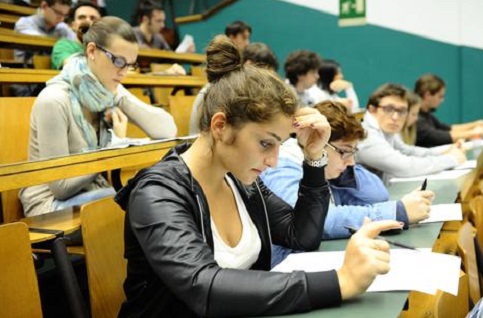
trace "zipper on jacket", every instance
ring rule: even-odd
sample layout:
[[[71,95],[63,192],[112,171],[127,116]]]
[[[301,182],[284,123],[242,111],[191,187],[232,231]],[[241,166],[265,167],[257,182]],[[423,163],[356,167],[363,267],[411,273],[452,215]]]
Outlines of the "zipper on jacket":
[[[196,198],[200,213],[200,217],[201,229],[204,243],[206,243],[206,238],[204,226],[203,214],[203,210],[199,197],[199,196],[196,192]]]
[[[272,241],[270,228],[269,223],[268,213],[264,199],[260,188],[258,182],[255,182],[257,189],[260,195],[260,196],[263,206],[264,209],[268,233],[270,246],[270,262],[272,258]]]

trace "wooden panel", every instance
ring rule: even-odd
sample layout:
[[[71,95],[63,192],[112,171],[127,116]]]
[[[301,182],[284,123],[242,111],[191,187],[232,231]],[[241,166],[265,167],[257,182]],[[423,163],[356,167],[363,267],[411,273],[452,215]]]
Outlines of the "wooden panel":
[[[36,97],[2,97],[0,100],[0,143],[2,146],[2,151],[0,151],[0,164],[6,164],[27,161],[28,153],[30,118],[30,114]],[[23,209],[18,196],[18,189],[7,191],[1,193],[1,208],[3,223],[18,221],[23,215]]]
[[[82,231],[88,277],[88,280],[92,318],[116,317],[119,311],[120,306],[125,299],[123,288],[123,283],[126,276],[126,270],[127,262],[124,258],[124,218],[125,214],[115,202],[111,196],[103,199],[86,204],[81,208],[81,213]]]
[[[189,129],[191,113],[194,101],[197,96],[184,96],[176,95],[174,96],[169,96],[169,106],[170,112],[173,116],[176,123],[178,129],[177,136],[185,136],[189,135]]]
[[[465,272],[468,276],[468,282],[470,299],[473,305],[477,303],[481,297],[480,285],[479,278],[479,274],[476,259],[474,239],[472,223],[466,222],[460,229],[458,233],[458,253],[461,257]]]
[[[37,279],[34,267],[30,243],[28,230],[26,225],[22,223],[12,223],[0,226],[0,307],[2,317],[42,317],[40,298]]]
[[[26,16],[35,14],[36,13],[36,9],[32,7],[9,4],[0,2],[0,12],[7,12],[13,14],[22,15]]]

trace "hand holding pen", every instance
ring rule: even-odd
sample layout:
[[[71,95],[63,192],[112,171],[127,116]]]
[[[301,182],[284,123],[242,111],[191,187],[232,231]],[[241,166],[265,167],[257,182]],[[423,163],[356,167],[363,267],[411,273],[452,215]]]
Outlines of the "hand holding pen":
[[[403,204],[410,224],[414,224],[426,219],[430,216],[430,211],[432,202],[434,199],[434,192],[426,190],[427,186],[427,179],[425,179],[420,187],[402,197],[401,201]]]

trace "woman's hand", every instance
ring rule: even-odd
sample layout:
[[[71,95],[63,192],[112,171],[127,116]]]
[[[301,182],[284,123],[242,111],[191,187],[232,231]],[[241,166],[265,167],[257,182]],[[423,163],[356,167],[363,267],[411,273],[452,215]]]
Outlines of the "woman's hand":
[[[127,131],[128,118],[127,117],[118,107],[115,107],[106,112],[105,116],[105,120],[111,123],[113,128],[112,128],[114,132],[117,137],[122,138],[126,137]]]
[[[294,117],[294,126],[297,136],[298,142],[303,148],[305,158],[311,160],[321,159],[323,150],[330,137],[331,129],[326,117],[321,114],[318,110],[310,107],[303,107],[297,111]]]
[[[366,217],[363,226],[352,236],[347,245],[343,266],[337,271],[342,299],[350,299],[366,291],[377,275],[386,273],[390,270],[389,261],[390,263],[389,245],[386,241],[373,239],[382,231],[402,228],[402,224],[396,221],[387,220],[383,221],[372,222]]]

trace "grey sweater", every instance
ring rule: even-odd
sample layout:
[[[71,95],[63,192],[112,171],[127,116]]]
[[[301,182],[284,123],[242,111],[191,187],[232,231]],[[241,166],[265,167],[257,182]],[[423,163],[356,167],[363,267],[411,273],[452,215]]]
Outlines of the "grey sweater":
[[[360,142],[358,145],[359,150],[356,155],[356,161],[362,164],[380,176],[386,184],[393,177],[411,177],[435,173],[455,167],[458,163],[452,156],[440,154],[442,148],[424,148],[405,144],[398,134],[386,134],[381,130],[377,121],[369,112],[366,111],[362,125],[367,130],[367,138]]]
[[[28,156],[30,161],[54,157],[65,156],[78,153],[87,148],[87,143],[81,130],[74,119],[70,102],[67,84],[60,83],[47,86],[40,94],[34,104],[31,116],[30,127],[29,152]],[[51,212],[51,207],[54,199],[65,200],[79,193],[108,186],[107,182],[98,174],[90,174],[88,175],[54,181],[49,183],[22,189],[19,194],[26,216],[32,216]],[[150,137],[154,139],[170,138],[176,135],[177,128],[171,115],[162,109],[145,104],[126,90],[123,86],[119,85],[116,97],[116,104],[122,110],[129,120],[138,126]]]

